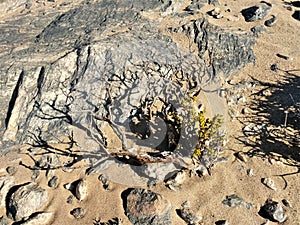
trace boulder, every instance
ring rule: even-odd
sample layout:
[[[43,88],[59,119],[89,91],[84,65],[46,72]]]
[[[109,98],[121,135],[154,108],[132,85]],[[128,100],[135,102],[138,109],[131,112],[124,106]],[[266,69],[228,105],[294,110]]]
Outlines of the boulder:
[[[125,208],[125,212],[132,224],[137,225],[171,225],[172,223],[170,213],[171,206],[169,202],[165,198],[158,194],[149,190],[142,189],[138,187],[137,189],[133,189],[123,192],[123,199]]]
[[[257,20],[261,20],[265,18],[268,14],[272,7],[270,4],[265,3],[262,3],[255,5],[248,8],[244,9],[241,11],[243,16],[244,16],[246,22],[252,22]]]
[[[26,219],[34,213],[35,213],[43,209],[43,207],[47,204],[48,200],[48,195],[47,191],[36,184],[34,183],[28,183],[23,185],[12,188],[12,193],[8,196],[7,209],[7,213],[13,220],[18,221],[23,220],[21,219]]]

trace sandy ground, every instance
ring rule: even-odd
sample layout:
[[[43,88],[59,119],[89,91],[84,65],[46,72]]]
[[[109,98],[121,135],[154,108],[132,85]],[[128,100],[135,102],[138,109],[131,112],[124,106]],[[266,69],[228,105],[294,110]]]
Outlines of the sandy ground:
[[[203,224],[213,224],[219,220],[226,220],[233,225],[241,224],[248,225],[263,224],[266,220],[258,214],[260,208],[268,198],[281,202],[282,198],[289,200],[292,206],[291,208],[285,207],[288,217],[284,225],[300,225],[300,175],[297,166],[285,165],[285,161],[277,161],[267,157],[249,157],[247,162],[242,162],[233,155],[240,150],[246,152],[252,149],[239,142],[236,137],[242,136],[243,121],[247,121],[241,113],[240,118],[232,120],[228,119],[227,126],[227,136],[228,142],[222,156],[228,157],[228,161],[216,164],[212,171],[211,176],[193,177],[186,180],[181,190],[177,191],[169,190],[163,183],[159,183],[150,189],[168,198],[172,205],[171,213],[173,224],[178,225],[185,224],[183,220],[178,217],[176,211],[185,200],[189,200],[193,211],[203,217]],[[53,190],[48,188],[44,170],[38,182],[45,189],[49,190],[51,201],[45,210],[55,212],[52,224],[58,225],[65,224],[92,224],[96,218],[106,221],[115,217],[121,217],[125,225],[130,224],[124,213],[121,192],[130,187],[116,183],[112,183],[111,190],[104,190],[97,178],[97,174],[86,176],[85,171],[86,167],[83,166],[69,173],[64,172],[60,169],[55,172],[60,179],[59,187]],[[261,33],[258,38],[254,50],[257,60],[255,65],[248,65],[237,74],[231,78],[231,82],[237,83],[244,80],[250,80],[254,78],[264,82],[277,83],[284,79],[285,73],[280,70],[276,73],[270,70],[270,65],[275,63],[284,70],[294,70],[296,76],[300,77],[300,51],[299,47],[300,27],[300,22],[291,17],[292,11],[287,10],[283,1],[273,0],[274,5],[269,15],[273,14],[277,16],[278,22],[273,27],[267,28],[267,32]],[[223,0],[220,5],[221,11],[230,8],[231,12],[224,12],[224,18],[220,19],[209,18],[210,22],[222,27],[238,29],[249,31],[254,25],[263,24],[264,21],[246,23],[240,13],[242,9],[257,3],[258,1],[249,0],[229,1]],[[24,183],[30,181],[31,171],[20,165],[20,161],[28,165],[34,165],[28,154],[24,154],[25,150],[21,150],[20,153],[14,152],[0,158],[0,175],[6,175],[6,166],[15,166],[19,169],[15,175],[17,183]],[[74,200],[73,204],[67,204],[66,200],[70,194],[62,185],[84,177],[88,184],[88,198],[82,202]],[[231,208],[221,203],[227,196],[235,193],[246,201],[254,204],[254,208],[248,210],[244,207]],[[85,216],[79,220],[74,219],[69,212],[79,206],[86,210]],[[259,98],[252,95],[250,90],[246,95],[246,102],[237,107],[239,111],[246,107],[253,107],[253,98]],[[277,190],[272,190],[263,185],[260,180],[265,177],[269,177],[274,180]],[[277,53],[289,56],[293,60],[287,60],[277,57]],[[246,170],[252,168],[255,176],[248,176]],[[207,12],[215,7],[207,6],[200,11]],[[0,216],[5,214],[5,210],[0,207]],[[256,117],[256,111],[250,111],[250,115]],[[283,177],[279,175],[294,173]],[[262,87],[256,87],[257,92]],[[294,162],[298,167],[300,162]],[[299,147],[296,155],[300,152]],[[282,117],[277,119],[281,121]],[[276,224],[271,222],[267,224]]]

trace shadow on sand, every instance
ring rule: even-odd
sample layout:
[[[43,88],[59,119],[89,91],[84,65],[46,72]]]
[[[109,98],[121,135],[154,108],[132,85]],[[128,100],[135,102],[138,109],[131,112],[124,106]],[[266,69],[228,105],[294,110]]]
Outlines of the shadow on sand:
[[[244,136],[237,139],[252,148],[248,153],[250,157],[254,156],[269,157],[277,159],[283,158],[284,163],[291,166],[295,166],[298,170],[295,174],[300,172],[300,78],[299,74],[300,70],[285,71],[278,69],[278,73],[282,73],[283,79],[276,84],[272,83],[264,82],[257,80],[256,81],[260,87],[260,91],[252,94],[251,99],[250,108],[254,113],[250,116],[243,119],[244,128],[243,130]]]

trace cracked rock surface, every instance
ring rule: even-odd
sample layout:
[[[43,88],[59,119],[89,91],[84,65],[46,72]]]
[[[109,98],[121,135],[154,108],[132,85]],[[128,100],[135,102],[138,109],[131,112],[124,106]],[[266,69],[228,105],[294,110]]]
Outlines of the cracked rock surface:
[[[208,23],[204,17],[187,23],[180,29],[176,27],[167,27],[172,32],[180,32],[192,38],[199,50],[196,55],[182,49],[172,40],[172,36],[164,34],[158,27],[158,22],[149,20],[143,12],[163,13],[168,9],[168,5],[159,1],[142,1],[131,3],[131,1],[85,1],[69,9],[61,8],[55,11],[40,12],[34,17],[29,14],[22,13],[15,17],[5,20],[0,26],[1,32],[5,34],[0,36],[1,80],[1,102],[3,106],[0,113],[2,142],[2,146],[43,141],[55,141],[55,136],[68,136],[73,127],[82,132],[92,131],[88,134],[99,150],[105,143],[104,137],[94,132],[101,127],[100,120],[108,116],[110,108],[118,107],[124,118],[117,118],[121,124],[131,109],[129,104],[139,104],[140,99],[157,95],[165,97],[168,102],[171,95],[179,87],[171,79],[186,81],[193,80],[195,85],[187,87],[185,91],[201,86],[223,74],[227,76],[232,72],[250,62],[255,61],[251,47],[254,42],[250,35],[225,31]],[[139,94],[132,93],[137,88],[146,85],[150,88]],[[166,84],[170,85],[170,91],[163,88]],[[131,99],[123,99],[127,95]],[[148,79],[152,80],[148,86]],[[148,66],[153,73],[147,70]],[[180,73],[180,78],[175,77]]]

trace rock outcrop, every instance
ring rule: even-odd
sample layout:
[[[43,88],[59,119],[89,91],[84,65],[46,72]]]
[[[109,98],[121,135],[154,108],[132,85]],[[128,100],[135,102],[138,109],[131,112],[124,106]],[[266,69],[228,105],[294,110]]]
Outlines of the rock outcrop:
[[[43,189],[36,184],[32,183],[28,183],[21,186],[12,188],[10,192],[7,197],[7,213],[13,220],[18,221],[22,220],[27,219],[33,214],[43,209],[47,203],[48,201],[48,195],[47,191]],[[42,219],[43,218],[45,217],[41,215]]]
[[[110,154],[120,150],[147,148],[162,152],[173,151],[179,146],[187,150],[177,154],[188,157],[197,141],[197,132],[189,128],[188,121],[178,122],[166,119],[168,113],[175,113],[182,118],[189,119],[189,113],[182,103],[188,101],[188,95],[203,89],[223,76],[226,77],[247,64],[256,61],[251,47],[254,43],[253,35],[220,28],[209,23],[203,14],[194,19],[186,19],[192,14],[185,11],[180,12],[181,2],[145,0],[139,1],[124,0],[104,1],[86,1],[80,3],[76,1],[58,5],[55,9],[43,10],[34,4],[29,5],[14,18],[5,19],[0,25],[0,70],[0,100],[2,107],[0,111],[0,134],[3,138],[0,144],[2,150],[12,145],[28,143],[36,147],[41,146],[48,148],[50,143],[59,143],[61,139],[69,138],[69,150],[75,142],[81,150],[96,153],[101,156],[110,158]],[[158,132],[148,138],[138,138],[131,125],[134,119],[139,122],[144,115],[146,126],[156,126]],[[191,40],[197,51],[193,52],[176,41],[173,35],[182,35]],[[156,112],[157,126],[149,123],[153,112],[151,107],[158,98],[162,106],[160,112]],[[150,18],[149,13],[183,25],[172,25],[162,28],[158,19]],[[108,126],[116,136],[117,141],[121,142],[120,147],[108,146],[111,136],[103,128]],[[100,157],[86,157],[94,164]],[[204,164],[208,167],[213,157]],[[214,5],[218,1],[208,1]],[[179,7],[175,14],[175,7]]]

